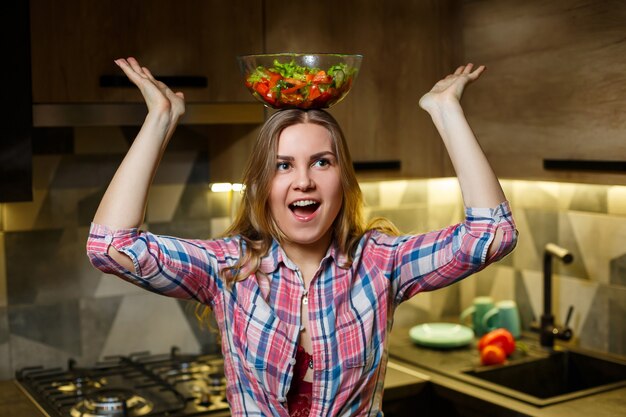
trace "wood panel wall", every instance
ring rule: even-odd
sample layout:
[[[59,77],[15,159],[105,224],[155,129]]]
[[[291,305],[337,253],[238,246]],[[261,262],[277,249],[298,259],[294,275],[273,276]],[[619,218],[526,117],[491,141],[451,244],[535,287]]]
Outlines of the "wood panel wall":
[[[254,101],[243,85],[236,58],[238,54],[259,53],[263,43],[261,3],[242,0],[187,0],[180,2],[165,0],[138,1],[116,0],[93,1],[89,0],[30,0],[31,6],[33,89],[33,102],[38,103],[70,102],[74,103],[144,101],[135,88],[100,87],[99,80],[102,75],[124,75],[113,63],[114,58],[135,56],[157,76],[207,76],[207,87],[181,88],[188,102],[217,102]]]
[[[459,10],[457,0],[421,0],[390,2],[375,0],[320,0],[310,7],[304,7],[300,16],[291,0],[265,0],[265,38],[266,52],[311,52],[358,53],[364,56],[360,73],[351,92],[346,99],[329,110],[340,123],[348,140],[353,159],[357,161],[401,160],[402,171],[375,172],[371,175],[360,173],[361,178],[421,177],[434,177],[443,175],[442,165],[448,158],[442,143],[427,113],[419,108],[418,101],[439,79],[454,69],[458,62],[458,48],[461,34],[456,20]]]
[[[541,0],[515,1],[463,0],[463,48],[465,60],[487,65],[487,73],[468,93],[464,103],[468,117],[497,173],[502,177],[626,184],[626,174],[608,174],[581,172],[553,172],[542,169],[544,158],[626,161],[626,2],[619,0]]]

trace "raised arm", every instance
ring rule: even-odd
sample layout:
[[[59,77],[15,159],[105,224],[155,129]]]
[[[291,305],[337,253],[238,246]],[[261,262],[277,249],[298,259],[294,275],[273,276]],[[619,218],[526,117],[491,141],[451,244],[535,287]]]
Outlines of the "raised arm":
[[[465,117],[460,101],[465,88],[468,84],[478,79],[485,69],[484,65],[474,69],[472,63],[457,68],[455,72],[436,83],[432,90],[423,96],[420,100],[419,105],[430,114],[435,125],[443,140],[456,172],[466,207],[487,208],[494,208],[506,199],[499,182],[481,148]],[[501,233],[498,232],[490,248],[490,252],[497,248],[501,240]]]
[[[495,207],[506,199],[497,179],[464,115],[460,102],[465,87],[470,83],[478,79],[485,69],[483,65],[474,70],[472,64],[460,67],[453,73],[436,83],[432,90],[423,96],[420,100],[419,105],[430,114],[435,125],[443,140],[452,162],[458,178],[463,196],[464,202],[467,207]]]
[[[148,107],[148,114],[138,134],[108,187],[95,214],[94,223],[105,225],[112,229],[117,229],[138,227],[143,221],[149,189],[165,148],[174,131],[179,118],[184,114],[184,98],[182,93],[175,93],[163,83],[155,79],[148,69],[142,66],[133,58],[115,60],[115,62],[140,90]],[[126,266],[133,267],[128,258],[111,247],[110,254],[115,260]]]
[[[94,218],[95,223],[106,225],[112,228],[123,228],[138,227],[143,221],[149,188],[165,148],[176,126],[178,119],[184,112],[184,102],[182,93],[174,93],[163,83],[155,79],[147,68],[143,67],[133,58],[115,60],[115,62],[140,90],[148,107],[148,113],[143,125],[124,159],[116,172],[103,197]]]

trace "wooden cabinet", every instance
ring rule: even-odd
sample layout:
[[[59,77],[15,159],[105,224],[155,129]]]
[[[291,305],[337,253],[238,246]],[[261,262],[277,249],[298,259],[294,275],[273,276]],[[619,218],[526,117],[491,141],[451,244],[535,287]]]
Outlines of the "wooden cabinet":
[[[67,0],[61,8],[55,0],[31,0],[32,67],[34,103],[99,103],[142,102],[135,88],[105,87],[100,86],[101,75],[123,75],[113,62],[116,57],[135,56],[158,76],[206,76],[208,86],[201,88],[182,88],[189,103],[253,102],[251,95],[244,88],[235,58],[239,54],[265,52],[320,52],[359,53],[365,56],[354,88],[345,100],[330,110],[339,121],[346,134],[354,160],[358,162],[400,161],[401,169],[360,172],[361,179],[403,177],[436,177],[450,173],[448,158],[443,145],[427,113],[418,107],[419,98],[443,75],[450,72],[458,63],[459,50],[458,9],[454,0],[423,0],[388,4],[375,0],[319,1],[301,13],[294,11],[300,7],[287,0],[267,0],[263,2],[186,0],[182,2],[155,0],[149,2],[114,0],[95,1]]]
[[[0,138],[0,202],[9,202],[30,201],[32,197],[32,166],[31,153],[32,125],[30,79],[30,68],[28,50],[28,4],[24,2],[11,2],[3,10],[5,21],[0,32],[2,38],[9,41],[5,42],[3,50],[5,61],[12,63],[6,66],[4,74],[6,81],[3,87],[3,97],[7,98],[6,103],[0,115],[0,122],[3,127],[3,132]],[[3,226],[3,207],[0,203],[0,234]]]
[[[458,28],[453,1],[420,0],[388,3],[375,0],[349,0],[343,1],[321,0],[299,13],[294,11],[299,8],[287,0],[265,0],[265,31],[267,52],[314,52],[359,53],[364,55],[360,73],[352,90],[345,99],[330,110],[342,126],[355,161],[378,161],[401,160],[401,171],[380,171],[369,174],[359,173],[361,177],[427,177],[443,175],[447,157],[444,147],[427,113],[419,108],[418,100],[440,77],[453,69],[457,63],[455,46],[461,42],[454,38]]]
[[[626,184],[626,115],[626,2],[609,0],[597,1],[592,0],[548,2],[537,0],[523,2],[507,0],[494,3],[483,1],[463,1],[463,48],[466,60],[486,64],[488,69],[479,83],[472,87],[465,100],[466,113],[489,159],[500,177],[619,184]],[[610,164],[598,164],[599,171],[589,172],[582,163],[562,172],[543,169],[544,160],[606,161],[621,162],[622,172],[602,172],[603,168],[610,169]]]
[[[184,92],[188,102],[215,102],[254,101],[243,85],[236,60],[238,54],[261,52],[263,43],[261,2],[241,0],[222,1],[216,0],[188,0],[180,1],[158,0],[145,1],[133,0],[65,0],[61,2],[54,0],[30,0],[33,82],[33,103],[89,103],[143,101],[135,88],[101,87],[101,76],[124,75],[113,62],[114,58],[135,56],[157,76],[194,77],[206,78],[206,87],[173,87]],[[182,83],[188,83],[190,78],[182,78]]]

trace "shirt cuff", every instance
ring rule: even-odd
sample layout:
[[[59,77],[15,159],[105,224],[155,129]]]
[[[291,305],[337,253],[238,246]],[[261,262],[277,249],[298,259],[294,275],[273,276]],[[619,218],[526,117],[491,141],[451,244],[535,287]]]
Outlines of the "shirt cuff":
[[[465,209],[466,218],[467,217],[477,221],[484,220],[490,220],[496,223],[501,222],[504,218],[508,219],[512,218],[511,209],[508,201],[504,201],[494,208],[485,208],[469,207]]]
[[[92,256],[99,258],[101,264],[105,258],[109,266],[118,272],[129,272],[111,258],[108,254],[109,246],[113,246],[117,250],[129,256],[133,263],[137,273],[140,274],[140,267],[137,259],[132,252],[126,249],[130,247],[136,242],[139,235],[139,228],[131,228],[113,229],[108,226],[95,223],[91,223],[87,245],[87,252]]]

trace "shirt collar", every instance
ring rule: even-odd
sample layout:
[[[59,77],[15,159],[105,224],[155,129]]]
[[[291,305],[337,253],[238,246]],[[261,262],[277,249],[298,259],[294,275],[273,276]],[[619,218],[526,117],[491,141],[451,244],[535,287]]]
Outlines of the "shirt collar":
[[[278,243],[274,238],[267,255],[262,258],[259,268],[260,271],[265,274],[270,274],[276,271],[281,263],[293,270],[295,270],[296,266],[286,255]],[[347,256],[341,252],[335,240],[333,240],[324,258],[322,259],[322,263],[324,263],[328,260],[334,260],[337,266],[344,269],[347,262]]]
[[[330,256],[335,262],[338,267],[343,269],[347,269],[346,265],[348,260],[347,255],[340,251],[340,248],[334,239],[325,258]]]

